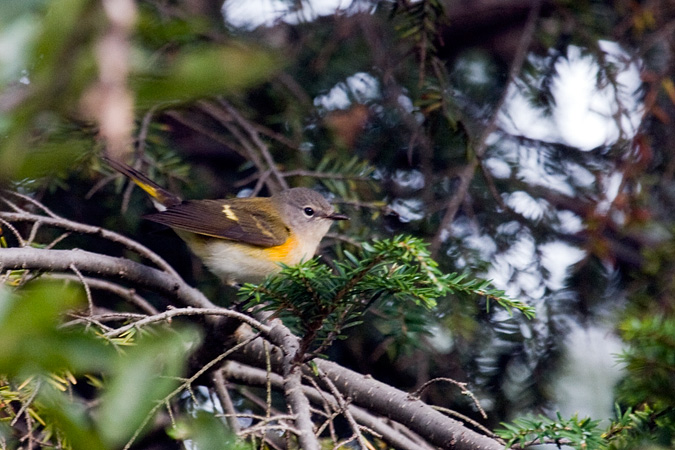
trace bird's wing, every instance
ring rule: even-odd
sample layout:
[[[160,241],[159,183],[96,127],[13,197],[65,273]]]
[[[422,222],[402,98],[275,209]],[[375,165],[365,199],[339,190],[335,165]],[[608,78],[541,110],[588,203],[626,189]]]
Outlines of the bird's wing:
[[[241,242],[263,247],[271,247],[284,244],[290,236],[290,232],[279,217],[273,218],[263,211],[262,205],[269,207],[269,198],[257,198],[239,199],[235,198],[222,200],[199,200],[185,201],[177,205],[169,207],[166,211],[143,216],[147,219],[173,228],[207,236]]]

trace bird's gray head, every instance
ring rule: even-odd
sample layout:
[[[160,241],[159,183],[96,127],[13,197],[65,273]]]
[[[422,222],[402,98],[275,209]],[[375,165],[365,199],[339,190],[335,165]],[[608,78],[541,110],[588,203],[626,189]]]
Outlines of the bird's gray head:
[[[291,188],[274,195],[271,198],[286,225],[303,239],[322,240],[334,220],[348,220],[347,216],[336,213],[331,205],[319,192],[306,188]]]

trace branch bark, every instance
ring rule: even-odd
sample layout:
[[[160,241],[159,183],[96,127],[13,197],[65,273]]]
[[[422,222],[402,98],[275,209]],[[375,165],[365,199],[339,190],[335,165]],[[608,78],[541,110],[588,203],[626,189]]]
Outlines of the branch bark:
[[[177,278],[180,278],[173,268],[165,261],[146,247],[133,240],[115,232],[99,227],[84,224],[66,219],[52,214],[49,216],[39,215],[19,210],[21,212],[8,212],[0,211],[0,218],[4,219],[10,222],[25,222],[41,224],[79,233],[94,235],[122,245],[128,249],[151,261],[158,267],[169,274]]]
[[[430,406],[404,392],[380,382],[367,375],[357,373],[326,360],[316,359],[312,361],[335,385],[344,397],[351,399],[353,403],[366,409],[373,413],[387,417],[402,424],[425,438],[431,443],[444,449],[463,450],[500,450],[504,448],[500,443],[491,438],[469,429],[460,422],[446,416],[435,410]],[[233,358],[239,362],[265,368],[265,357],[262,339],[256,339],[247,345],[239,352],[233,354]],[[272,351],[272,369],[280,373],[283,369],[279,351]],[[313,371],[305,365],[303,371],[306,376],[314,377]]]
[[[367,375],[359,374],[329,361],[316,359],[315,363],[329,377],[344,396],[351,398],[354,403],[403,424],[412,430],[426,437],[430,442],[443,448],[460,450],[493,449],[503,449],[502,445],[490,438],[469,429],[460,422],[444,415],[434,409],[429,405],[413,397],[408,394],[378,381]]]
[[[73,250],[50,250],[25,247],[23,248],[0,248],[0,271],[24,269],[33,270],[45,270],[53,272],[61,272],[70,271],[71,264],[83,272],[107,278],[123,279],[142,287],[150,289],[168,296],[187,306],[202,308],[218,308],[207,299],[200,291],[190,286],[181,279],[159,270],[122,258],[113,257],[77,249]]]
[[[430,447],[415,442],[389,425],[382,419],[371,414],[363,408],[351,404],[346,406],[349,411],[359,423],[364,425],[381,435],[383,439],[396,448],[411,450],[429,450]],[[283,385],[283,378],[277,374],[268,374],[265,370],[230,361],[225,364],[221,372],[224,377],[232,382],[250,385],[264,386],[269,378],[274,387],[280,389]],[[333,396],[327,392],[303,385],[302,389],[305,396],[317,405],[327,402],[332,410],[338,411],[340,406]]]
[[[284,380],[284,394],[294,416],[296,425],[299,431],[299,437],[300,447],[304,450],[320,450],[320,444],[314,432],[314,425],[312,421],[309,401],[302,391],[302,376],[300,347],[299,339],[277,320],[277,324],[272,328],[270,335],[272,342],[279,346],[283,349],[282,366],[282,372]]]

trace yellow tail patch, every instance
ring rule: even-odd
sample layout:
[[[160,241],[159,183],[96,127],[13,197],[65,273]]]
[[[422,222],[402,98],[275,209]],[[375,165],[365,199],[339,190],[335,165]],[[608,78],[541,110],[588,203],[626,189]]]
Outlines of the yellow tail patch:
[[[133,181],[142,189],[148,194],[152,197],[159,200],[159,194],[157,189],[151,186],[140,181],[136,178],[133,178]]]

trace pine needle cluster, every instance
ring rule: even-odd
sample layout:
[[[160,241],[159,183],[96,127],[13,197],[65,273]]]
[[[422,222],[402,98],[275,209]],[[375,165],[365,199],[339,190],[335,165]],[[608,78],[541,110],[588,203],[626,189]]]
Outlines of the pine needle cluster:
[[[518,301],[507,298],[502,291],[490,289],[488,281],[469,279],[464,275],[442,273],[437,264],[431,257],[426,244],[420,239],[408,236],[399,236],[392,239],[379,240],[364,244],[358,256],[345,251],[345,258],[333,267],[323,264],[316,258],[294,267],[284,267],[279,276],[270,278],[260,285],[245,285],[240,291],[240,296],[248,300],[248,306],[262,305],[265,310],[272,311],[288,326],[301,336],[306,351],[314,347],[314,353],[324,349],[335,339],[343,337],[342,332],[347,328],[360,324],[364,313],[370,306],[377,305],[381,314],[394,316],[403,311],[409,324],[416,323],[415,327],[401,327],[401,332],[424,332],[424,315],[435,307],[439,301],[452,295],[473,295],[492,300],[505,307],[520,310],[528,316],[532,316],[532,308]]]

